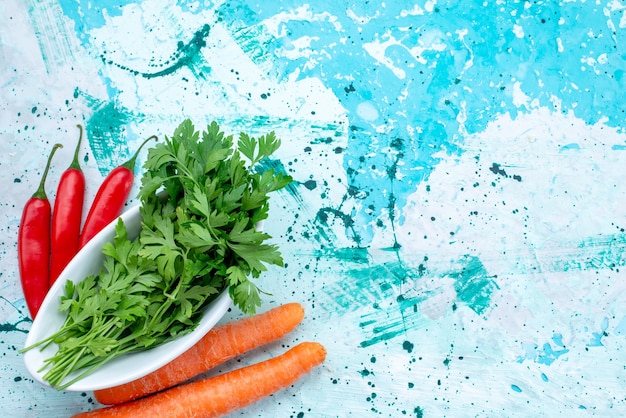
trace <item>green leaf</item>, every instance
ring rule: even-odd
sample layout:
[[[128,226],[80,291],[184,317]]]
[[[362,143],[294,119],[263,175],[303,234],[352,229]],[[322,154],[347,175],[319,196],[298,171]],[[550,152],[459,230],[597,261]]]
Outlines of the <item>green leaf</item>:
[[[62,297],[58,310],[61,312],[66,312],[70,310],[71,308],[75,303],[74,299],[65,297]]]
[[[176,238],[180,244],[188,248],[200,251],[205,252],[212,248],[217,242],[208,228],[198,222],[189,222],[178,234]]]
[[[247,185],[242,184],[223,193],[220,200],[219,198],[215,206],[224,213],[230,213],[237,210],[241,207],[241,200]]]
[[[256,165],[259,161],[272,155],[281,145],[281,141],[277,139],[273,131],[261,137],[258,140],[249,136],[245,133],[240,133],[238,144],[238,149],[250,162],[250,166]]]
[[[256,139],[251,137],[245,133],[241,132],[239,136],[238,145],[238,150],[251,162],[255,161],[255,155],[257,144]]]
[[[127,235],[127,230],[125,225],[121,217],[118,217],[115,229],[115,234],[113,244],[116,246],[121,246],[127,244],[128,240]]]
[[[156,225],[154,230],[142,229],[140,236],[140,242],[143,247],[138,251],[138,255],[156,261],[158,273],[162,275],[166,281],[174,280],[177,276],[177,269],[179,258],[184,257],[174,238],[174,224],[170,219],[161,217]]]
[[[120,302],[113,315],[119,318],[123,321],[133,321],[137,318],[146,317],[146,308],[150,302],[146,296],[141,294],[136,294],[133,292],[122,295]]]
[[[241,283],[247,281],[248,279],[246,275],[239,266],[232,266],[227,269],[228,281],[229,286],[236,286]]]
[[[257,307],[261,306],[261,300],[258,289],[255,285],[248,280],[230,288],[230,294],[235,305],[239,307],[243,312],[254,316]]]
[[[251,227],[251,222],[249,218],[242,218],[237,220],[228,235],[229,241],[233,243],[248,244],[254,245],[259,244],[270,238],[270,235],[256,230],[254,226]]]
[[[228,225],[231,219],[228,213],[223,212],[219,212],[215,209],[211,214],[208,220],[207,226],[211,228],[211,229],[220,228],[224,227]]]
[[[246,211],[250,211],[258,208],[264,206],[267,201],[267,196],[264,192],[257,190],[248,190],[242,198],[242,210]]]
[[[266,135],[259,138],[259,156],[258,160],[269,157],[276,151],[277,151],[281,144],[281,141],[275,136],[275,132],[273,131]]]
[[[142,178],[142,186],[138,195],[138,199],[145,199],[156,194],[159,189],[163,186],[164,182],[164,178],[150,173]]]
[[[162,276],[159,275],[152,271],[148,271],[136,277],[133,281],[132,285],[127,289],[127,294],[142,293],[149,293],[155,289],[159,289],[165,287],[164,285]]]
[[[209,201],[209,198],[206,193],[201,190],[197,187],[194,188],[193,196],[190,201],[192,208],[196,210],[199,215],[203,215],[205,218],[209,218],[211,215],[211,209]]]
[[[267,270],[265,264],[272,264],[283,267],[283,260],[276,246],[265,244],[260,245],[256,244],[242,244],[228,243],[228,246],[240,257],[247,263],[252,270],[263,271]]]
[[[104,357],[118,345],[117,339],[99,336],[94,338],[90,340],[86,348],[91,351],[96,357]]]
[[[162,166],[175,162],[176,160],[175,154],[171,153],[171,141],[166,138],[166,142],[158,144],[152,148],[148,149],[148,157],[146,161],[143,166],[147,170],[146,173],[154,172],[158,172]]]

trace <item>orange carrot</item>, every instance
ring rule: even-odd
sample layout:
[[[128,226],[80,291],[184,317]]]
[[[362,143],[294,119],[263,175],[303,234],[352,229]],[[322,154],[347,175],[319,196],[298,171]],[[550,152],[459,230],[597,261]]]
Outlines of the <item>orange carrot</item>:
[[[145,396],[186,381],[212,368],[248,351],[283,337],[300,323],[304,315],[304,308],[298,303],[288,303],[259,314],[213,328],[198,342],[188,350],[178,357],[150,374],[125,384],[106,389],[93,391],[97,401],[106,405],[117,404]]]
[[[220,417],[252,404],[294,383],[324,361],[326,354],[324,346],[315,342],[303,342],[277,357],[206,379],[178,386],[142,399],[77,414],[73,418],[104,418],[149,417],[171,418],[186,417]]]

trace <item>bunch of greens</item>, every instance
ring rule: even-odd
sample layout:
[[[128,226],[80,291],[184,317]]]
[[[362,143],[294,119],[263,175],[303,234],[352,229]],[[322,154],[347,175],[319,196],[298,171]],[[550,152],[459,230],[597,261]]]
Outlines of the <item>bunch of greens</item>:
[[[122,354],[152,348],[191,331],[200,321],[204,307],[227,289],[235,305],[248,314],[254,314],[261,301],[258,288],[250,279],[259,277],[269,264],[283,266],[283,260],[276,246],[265,243],[271,236],[259,230],[258,223],[268,217],[270,193],[286,186],[292,180],[289,176],[269,170],[262,171],[254,169],[258,162],[274,153],[281,144],[273,132],[257,139],[241,133],[235,149],[232,136],[226,136],[214,121],[203,133],[197,131],[190,120],[186,120],[175,130],[174,135],[149,150],[139,194],[142,229],[137,239],[129,240],[123,221],[118,221],[114,240],[103,248],[105,259],[102,271],[75,284],[68,280],[59,310],[67,312],[67,319],[59,332],[23,350],[57,344],[59,350],[46,361],[43,369],[48,369],[44,377],[51,385],[61,390],[94,371],[103,364]],[[82,371],[77,378],[63,384],[67,376],[76,371]]]

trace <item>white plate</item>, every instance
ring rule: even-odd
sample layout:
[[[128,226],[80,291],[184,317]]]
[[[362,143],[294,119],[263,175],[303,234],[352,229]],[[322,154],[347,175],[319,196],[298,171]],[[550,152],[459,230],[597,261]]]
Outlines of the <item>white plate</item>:
[[[203,337],[224,315],[232,305],[227,289],[207,306],[200,322],[194,331],[163,345],[145,351],[123,355],[105,364],[94,372],[68,387],[67,391],[90,391],[107,388],[126,383],[144,376],[166,364],[187,350]],[[27,347],[44,339],[60,329],[66,319],[66,314],[58,311],[61,297],[64,293],[65,284],[70,277],[75,282],[90,275],[99,273],[103,263],[102,245],[107,242],[112,241],[115,233],[116,219],[88,242],[71,261],[52,286],[43,302],[27,336],[25,346]],[[37,347],[24,353],[24,360],[29,373],[38,381],[45,385],[50,386],[42,377],[47,371],[39,372],[44,364],[44,360],[56,353],[57,347],[54,343],[42,351]],[[138,235],[141,228],[141,217],[138,204],[121,215],[131,239]],[[80,373],[76,372],[65,379],[71,379]]]

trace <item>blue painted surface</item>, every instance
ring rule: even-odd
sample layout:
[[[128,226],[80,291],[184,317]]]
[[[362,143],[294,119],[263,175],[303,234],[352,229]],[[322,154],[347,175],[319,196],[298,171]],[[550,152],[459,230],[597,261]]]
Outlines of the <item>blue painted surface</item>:
[[[88,138],[83,160],[92,194],[106,172],[125,160],[148,134],[168,134],[184,116],[201,121],[218,120],[225,129],[259,134],[274,129],[283,140],[283,149],[272,165],[293,175],[295,184],[276,196],[269,231],[283,249],[289,266],[260,279],[271,294],[265,307],[295,299],[307,305],[307,321],[285,344],[306,339],[317,339],[329,346],[328,364],[297,385],[240,413],[245,416],[498,416],[552,416],[552,412],[605,416],[626,413],[622,392],[625,336],[626,192],[622,173],[626,146],[622,92],[626,87],[626,5],[619,1],[442,1],[398,2],[208,1],[188,2],[59,0],[24,4],[11,0],[0,5],[0,59],[1,133],[0,172],[9,188],[1,221],[6,238],[2,242],[1,348],[7,361],[0,379],[0,395],[14,416],[66,415],[95,406],[90,394],[52,393],[30,380],[17,354],[29,325],[16,274],[15,241],[22,202],[34,190],[44,156],[30,151],[56,140],[72,143],[75,122],[85,123]],[[281,351],[277,344],[240,361],[250,362]],[[49,186],[51,197],[63,163],[52,170]]]

